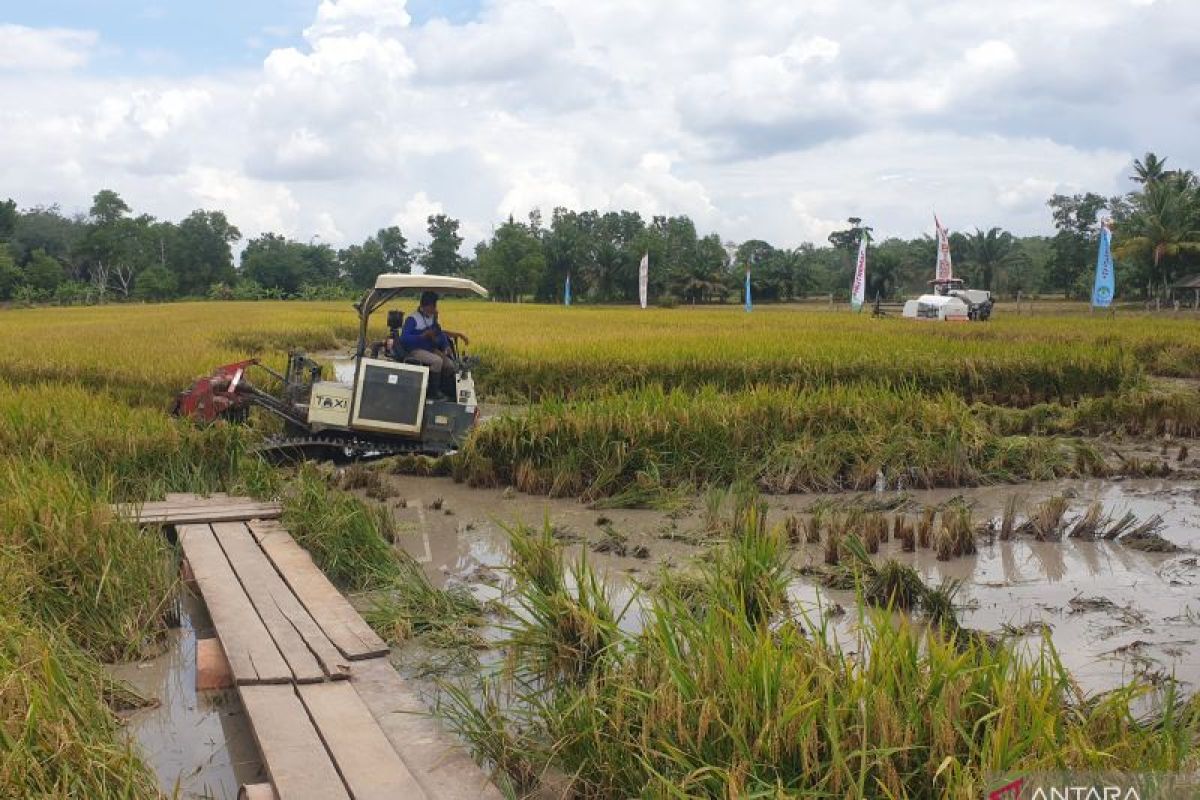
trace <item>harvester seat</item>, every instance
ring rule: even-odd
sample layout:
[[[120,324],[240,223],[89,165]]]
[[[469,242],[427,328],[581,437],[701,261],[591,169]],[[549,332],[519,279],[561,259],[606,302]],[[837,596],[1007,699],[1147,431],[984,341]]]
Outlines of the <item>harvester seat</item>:
[[[389,332],[384,352],[386,357],[396,361],[402,361],[404,354],[400,341],[401,330],[403,326],[404,318],[403,312],[398,309],[390,309],[387,316],[387,321]]]

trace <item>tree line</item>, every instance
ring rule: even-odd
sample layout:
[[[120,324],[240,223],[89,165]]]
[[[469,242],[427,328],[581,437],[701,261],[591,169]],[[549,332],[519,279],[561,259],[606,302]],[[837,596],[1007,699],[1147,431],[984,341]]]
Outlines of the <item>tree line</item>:
[[[196,210],[177,223],[135,213],[115,191],[98,191],[87,214],[67,216],[56,206],[19,209],[13,199],[0,204],[0,300],[72,304],[130,300],[304,298],[344,297],[370,286],[381,272],[411,272],[416,265],[428,273],[473,276],[501,300],[561,301],[568,275],[574,299],[590,302],[632,302],[638,297],[638,264],[645,253],[651,262],[649,293],[660,304],[725,302],[739,297],[746,268],[751,269],[753,293],[757,301],[785,301],[814,296],[846,297],[860,238],[871,236],[866,296],[889,299],[921,292],[932,275],[936,249],[934,237],[874,239],[872,228],[854,217],[822,243],[783,248],[762,240],[731,242],[714,233],[701,234],[688,216],[642,216],[638,212],[554,209],[547,220],[537,209],[525,219],[505,219],[465,257],[459,221],[442,213],[427,218],[425,245],[415,246],[398,226],[383,227],[360,243],[337,249],[326,243],[266,233],[246,241],[237,260],[234,255],[242,234],[220,210]],[[1101,214],[1113,219],[1118,296],[1141,297],[1164,291],[1175,279],[1200,269],[1200,186],[1191,170],[1167,170],[1164,159],[1150,153],[1135,162],[1134,191],[1109,199],[1096,194],[1054,195],[1047,202],[1056,232],[1051,236],[1019,237],[997,226],[949,235],[955,273],[973,285],[1007,296],[1053,293],[1078,298],[1089,297]]]

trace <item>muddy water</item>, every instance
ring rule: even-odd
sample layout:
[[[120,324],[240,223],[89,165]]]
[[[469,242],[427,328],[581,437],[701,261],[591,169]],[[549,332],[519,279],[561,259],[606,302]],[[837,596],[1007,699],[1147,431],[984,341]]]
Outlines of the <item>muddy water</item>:
[[[110,674],[129,683],[156,705],[124,715],[125,728],[157,775],[164,794],[186,798],[236,798],[239,786],[267,780],[236,690],[197,693],[195,689],[195,644],[198,631],[209,636],[211,626],[202,603],[184,592],[180,627],[171,631],[165,652],[155,659],[109,667]]]
[[[1015,634],[1012,629],[1044,624],[1063,661],[1088,690],[1116,687],[1134,675],[1175,675],[1193,685],[1200,683],[1200,573],[1196,552],[1169,554],[1139,552],[1117,542],[1066,540],[1042,543],[1026,538],[1005,542],[980,539],[978,555],[939,562],[929,550],[903,554],[897,541],[882,545],[880,555],[913,564],[926,582],[935,585],[947,577],[964,581],[957,599],[960,621],[968,627],[1012,635],[1032,649],[1040,642],[1040,633]],[[660,563],[680,565],[701,552],[705,544],[703,499],[676,516],[650,510],[591,510],[578,502],[467,488],[444,478],[390,477],[396,496],[388,499],[400,528],[399,543],[421,563],[434,583],[466,583],[482,601],[501,596],[508,582],[503,569],[507,554],[505,526],[518,521],[538,526],[547,518],[576,552],[610,537],[606,528],[623,537],[627,554],[589,553],[589,558],[607,572],[620,595],[628,596],[635,580],[649,577]],[[999,517],[1009,496],[1017,493],[1026,509],[1052,495],[1065,492],[1072,496],[1070,518],[1098,499],[1114,517],[1130,510],[1143,520],[1159,513],[1165,522],[1164,537],[1183,547],[1200,552],[1200,491],[1192,484],[1157,480],[1119,481],[1081,480],[951,491],[914,492],[913,502],[934,505],[961,493],[972,505],[976,523]],[[823,589],[799,576],[792,590],[798,608],[813,613],[836,602],[852,610],[854,593]],[[768,497],[772,522],[805,510],[819,495]],[[793,565],[820,564],[823,552],[817,544],[797,546]],[[645,559],[632,555],[639,544],[649,551]]]

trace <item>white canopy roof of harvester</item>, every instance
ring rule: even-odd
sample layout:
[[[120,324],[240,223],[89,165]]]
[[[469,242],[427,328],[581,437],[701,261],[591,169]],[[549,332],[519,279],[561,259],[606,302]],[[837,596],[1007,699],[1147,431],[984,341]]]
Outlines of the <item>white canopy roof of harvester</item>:
[[[918,302],[923,305],[939,307],[950,305],[965,305],[959,298],[951,296],[937,295],[928,294],[930,295],[922,295],[918,298]]]
[[[488,297],[488,291],[477,283],[466,278],[423,274],[386,273],[378,275],[374,288],[378,290],[387,290],[393,293],[432,291],[445,296],[474,294],[483,297]]]

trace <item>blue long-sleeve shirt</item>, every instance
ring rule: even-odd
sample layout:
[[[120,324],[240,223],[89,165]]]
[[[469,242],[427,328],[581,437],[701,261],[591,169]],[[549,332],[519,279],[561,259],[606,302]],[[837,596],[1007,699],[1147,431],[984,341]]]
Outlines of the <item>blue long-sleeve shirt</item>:
[[[437,322],[428,322],[418,313],[407,316],[404,322],[400,337],[401,345],[405,351],[444,349],[449,345]],[[433,328],[438,334],[432,342],[422,335],[427,327]]]

